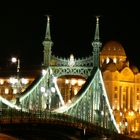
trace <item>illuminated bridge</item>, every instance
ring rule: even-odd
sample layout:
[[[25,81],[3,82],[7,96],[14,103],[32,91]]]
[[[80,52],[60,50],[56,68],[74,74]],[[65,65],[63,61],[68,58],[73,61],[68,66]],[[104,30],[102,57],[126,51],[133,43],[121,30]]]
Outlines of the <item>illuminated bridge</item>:
[[[64,133],[75,131],[71,135],[88,135],[92,137],[95,136],[110,136],[115,135],[115,137],[119,136],[120,131],[116,123],[107,95],[103,80],[101,71],[99,65],[99,57],[100,49],[102,44],[99,37],[99,17],[96,17],[96,25],[94,41],[92,43],[93,49],[92,56],[80,59],[75,59],[73,55],[70,55],[70,58],[64,59],[56,57],[51,54],[51,50],[53,43],[51,40],[50,29],[50,20],[47,16],[47,25],[45,39],[43,42],[44,48],[44,57],[43,68],[42,72],[38,78],[28,87],[26,91],[18,96],[15,102],[11,102],[1,97],[0,98],[0,112],[1,132],[8,132],[14,128],[14,131],[17,132],[25,130],[28,132],[28,129],[36,131],[33,129],[41,128],[38,130],[45,130],[49,126],[55,126],[52,128],[55,132],[55,128],[59,128],[56,131],[58,132],[60,126],[61,126],[61,130],[65,131],[69,128],[73,128]],[[57,82],[57,79],[63,76],[80,76],[87,80],[86,81],[76,95],[67,102],[65,102]],[[46,128],[43,128],[45,124]]]

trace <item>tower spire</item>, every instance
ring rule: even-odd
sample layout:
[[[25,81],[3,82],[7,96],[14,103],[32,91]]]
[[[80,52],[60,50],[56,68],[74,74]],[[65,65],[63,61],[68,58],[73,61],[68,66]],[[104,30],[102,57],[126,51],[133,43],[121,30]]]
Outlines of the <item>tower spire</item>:
[[[94,39],[96,42],[98,39],[98,42],[100,38],[99,35],[99,17],[101,16],[96,16],[96,26]]]
[[[50,41],[51,41],[50,26],[50,18],[47,14],[47,22],[46,31],[45,40]]]
[[[95,32],[94,41],[92,42],[93,50],[93,67],[99,67],[100,65],[100,49],[102,45],[101,41],[100,43],[99,30],[99,16],[96,16],[96,25]]]
[[[51,50],[53,43],[51,40],[50,29],[50,18],[51,17],[47,16],[47,22],[46,31],[45,38],[43,42],[44,50],[44,56],[43,65],[46,66],[50,66],[51,60],[51,54],[52,50]]]

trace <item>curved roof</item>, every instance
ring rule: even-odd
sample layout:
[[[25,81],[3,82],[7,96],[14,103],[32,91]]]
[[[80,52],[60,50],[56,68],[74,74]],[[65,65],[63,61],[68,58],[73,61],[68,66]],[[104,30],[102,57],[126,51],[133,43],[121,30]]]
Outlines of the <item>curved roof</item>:
[[[112,55],[115,56],[113,55],[118,56],[126,56],[125,51],[121,44],[119,42],[115,41],[110,41],[106,43],[103,47],[102,52],[101,50],[101,55]]]

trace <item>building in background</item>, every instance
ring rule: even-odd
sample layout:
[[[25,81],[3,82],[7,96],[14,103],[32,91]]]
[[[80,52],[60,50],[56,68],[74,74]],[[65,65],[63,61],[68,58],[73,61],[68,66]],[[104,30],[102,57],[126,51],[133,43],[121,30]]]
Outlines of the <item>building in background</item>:
[[[126,132],[137,133],[140,129],[140,73],[137,67],[135,66],[130,66],[125,51],[123,47],[119,42],[115,41],[108,41],[102,48],[100,56],[100,64],[102,72],[105,85],[110,103],[117,122],[122,131]]]
[[[19,77],[19,80],[17,77],[17,72],[11,68],[10,67],[8,68],[1,68],[0,71],[0,96],[1,96],[11,101],[16,99],[15,98],[19,95],[17,94],[22,94],[32,83],[39,75],[40,71],[39,68],[40,70],[39,66],[38,68],[33,67],[29,68],[25,68],[21,69]]]
[[[118,42],[114,41],[110,41],[106,43],[106,44],[102,46],[102,50],[100,52],[100,60],[98,54],[96,49],[98,49],[98,53],[102,44],[99,40],[99,17],[96,17],[96,26],[95,37],[94,41],[92,45],[95,46],[93,52],[93,56],[86,59],[77,59],[77,66],[83,66],[87,67],[86,64],[94,66],[98,66],[99,62],[102,73],[106,89],[110,104],[118,125],[123,133],[140,133],[140,73],[137,67],[133,66],[130,66],[124,49],[122,45]],[[29,69],[21,69],[20,74],[20,84],[18,84],[16,77],[17,73],[10,70],[0,69],[0,95],[9,100],[12,100],[16,98],[17,94],[22,94],[35,80],[41,73],[42,67],[56,66],[58,67],[62,65],[65,67],[73,67],[75,64],[75,60],[73,55],[71,55],[69,61],[65,59],[59,58],[53,55],[51,50],[53,43],[51,39],[50,30],[50,19],[51,18],[47,17],[47,25],[45,39],[43,42],[44,50],[44,57],[43,66],[36,68],[32,67]],[[86,81],[85,77],[74,75],[65,75],[65,76],[57,78],[57,82],[61,93],[65,102],[69,102],[78,92]],[[97,57],[99,59],[93,59]],[[68,70],[70,69],[65,69]]]

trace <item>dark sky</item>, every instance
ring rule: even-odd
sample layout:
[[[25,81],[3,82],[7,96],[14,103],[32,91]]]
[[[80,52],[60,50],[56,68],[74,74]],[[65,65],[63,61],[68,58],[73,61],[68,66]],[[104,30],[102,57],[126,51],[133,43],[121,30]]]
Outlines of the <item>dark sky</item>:
[[[46,19],[45,15],[51,15],[51,32],[52,40],[54,44],[52,48],[52,53],[57,56],[68,57],[72,52],[75,57],[83,57],[91,55],[92,48],[91,43],[93,41],[95,28],[95,15],[101,15],[100,20],[100,37],[103,44],[110,40],[115,40],[120,42],[124,48],[129,59],[131,64],[137,65],[140,69],[140,44],[139,42],[140,38],[139,33],[140,35],[140,11],[136,3],[132,5],[127,5],[118,1],[112,1],[112,3],[108,3],[96,2],[92,1],[92,3],[82,2],[84,3],[69,3],[68,1],[60,3],[59,1],[53,2],[52,3],[45,1],[46,2],[34,3],[11,3],[1,5],[0,16],[0,46],[1,50],[0,59],[0,66],[8,65],[10,60],[11,56],[16,55],[20,57],[21,61],[21,65],[41,65],[43,58],[43,50],[42,41],[44,40],[46,25]]]

